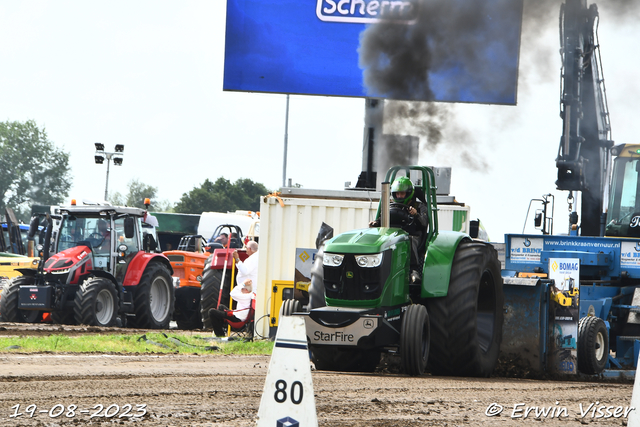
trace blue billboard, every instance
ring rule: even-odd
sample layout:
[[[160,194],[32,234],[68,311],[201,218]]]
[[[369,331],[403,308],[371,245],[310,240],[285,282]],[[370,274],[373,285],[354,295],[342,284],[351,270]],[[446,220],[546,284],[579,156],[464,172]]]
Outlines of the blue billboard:
[[[503,104],[516,104],[516,95],[523,0],[280,0],[269,2],[262,0],[227,0],[227,11],[224,75],[223,90],[261,92],[434,101]]]

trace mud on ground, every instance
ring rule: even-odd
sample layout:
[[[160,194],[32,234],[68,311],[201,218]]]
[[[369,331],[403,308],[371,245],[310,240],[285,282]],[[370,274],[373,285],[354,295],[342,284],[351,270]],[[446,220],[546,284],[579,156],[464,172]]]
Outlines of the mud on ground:
[[[140,425],[153,426],[254,426],[269,362],[268,356],[186,355],[103,355],[39,354],[33,355],[0,353],[0,426]],[[449,378],[426,375],[416,378],[404,376],[384,368],[376,374],[353,374],[312,371],[319,426],[379,427],[532,425],[555,426],[626,426],[625,416],[600,418],[597,408],[609,406],[612,413],[618,408],[630,405],[633,384],[592,381],[565,381],[507,378]],[[88,333],[143,333],[147,330],[50,325],[18,325],[1,323],[0,335],[32,335],[58,333],[73,335]],[[30,404],[35,411],[32,418],[27,411]],[[140,417],[119,417],[128,411],[127,415],[144,415]],[[101,408],[95,405],[104,405],[98,416],[90,417]],[[73,413],[68,412],[71,404],[77,407]],[[107,407],[113,416],[105,417]],[[524,417],[527,407],[533,409]]]

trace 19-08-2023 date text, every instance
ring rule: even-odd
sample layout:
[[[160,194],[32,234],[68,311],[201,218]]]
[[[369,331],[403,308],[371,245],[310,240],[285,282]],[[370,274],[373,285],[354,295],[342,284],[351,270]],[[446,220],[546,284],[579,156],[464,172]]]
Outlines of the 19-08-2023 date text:
[[[139,404],[133,405],[128,403],[121,406],[114,404],[106,406],[101,404],[97,404],[92,407],[80,409],[75,404],[65,405],[59,403],[48,409],[38,409],[37,405],[33,404],[27,405],[23,412],[20,411],[22,404],[16,404],[10,408],[14,411],[8,418],[18,418],[24,416],[32,418],[41,414],[50,418],[73,418],[77,415],[86,415],[90,418],[140,418],[147,414],[147,404]]]

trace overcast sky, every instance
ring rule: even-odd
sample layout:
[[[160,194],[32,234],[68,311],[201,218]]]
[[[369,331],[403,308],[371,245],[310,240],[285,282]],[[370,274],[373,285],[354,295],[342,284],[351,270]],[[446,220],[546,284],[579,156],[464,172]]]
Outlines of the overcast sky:
[[[110,168],[109,191],[127,192],[127,183],[134,178],[159,188],[159,198],[176,203],[184,193],[208,180],[249,178],[275,190],[282,184],[282,169],[286,95],[222,92],[226,4],[225,0],[137,1],[0,0],[0,121],[34,119],[56,145],[70,152],[73,183],[69,198],[98,200],[104,197],[106,166],[94,164],[94,142],[102,142],[109,151],[117,144],[125,144],[123,166]],[[521,233],[529,200],[554,191],[556,176],[555,162],[561,130],[559,107],[558,1],[539,1],[542,27],[526,20],[521,48],[517,106],[449,104],[451,118],[442,142],[436,150],[421,150],[420,164],[452,167],[452,195],[471,206],[472,216],[481,218],[493,241],[502,241],[504,233]],[[355,182],[361,169],[364,119],[364,99],[292,96],[289,119],[288,177],[305,188],[338,190],[348,181]],[[640,92],[636,77],[640,59],[629,49],[640,33],[635,9],[621,15],[608,9],[611,0],[599,2],[601,20],[599,36],[615,143],[636,142]],[[556,234],[567,230],[566,192],[556,192]],[[479,160],[472,164],[461,159],[461,144]],[[634,2],[618,2],[637,8]],[[524,14],[531,13],[527,2]]]

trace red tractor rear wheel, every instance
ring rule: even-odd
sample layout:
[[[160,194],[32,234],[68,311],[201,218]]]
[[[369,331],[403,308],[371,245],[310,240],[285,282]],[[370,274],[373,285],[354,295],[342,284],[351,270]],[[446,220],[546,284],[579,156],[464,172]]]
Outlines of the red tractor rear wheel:
[[[139,283],[134,290],[134,306],[135,318],[129,320],[130,324],[138,328],[161,329],[168,329],[174,309],[175,299],[175,293],[170,273],[167,267],[157,262],[152,262],[147,267]]]

